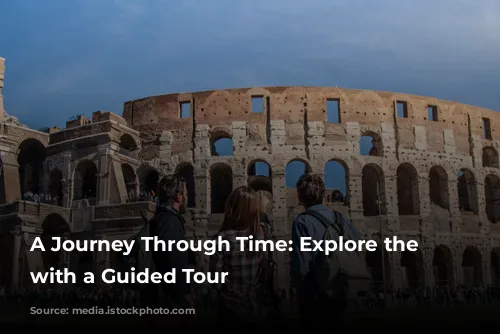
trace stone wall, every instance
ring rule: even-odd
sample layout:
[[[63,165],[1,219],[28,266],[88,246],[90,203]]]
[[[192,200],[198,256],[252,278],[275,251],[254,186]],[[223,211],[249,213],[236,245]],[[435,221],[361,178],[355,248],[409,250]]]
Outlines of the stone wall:
[[[466,247],[472,246],[479,250],[486,280],[490,269],[490,249],[500,246],[497,225],[496,192],[485,193],[486,179],[490,178],[495,189],[498,185],[498,136],[495,128],[500,116],[491,110],[428,97],[382,92],[315,87],[273,87],[266,88],[237,89],[151,97],[125,103],[123,116],[135,130],[140,130],[143,148],[141,152],[144,163],[157,169],[161,175],[172,173],[187,163],[194,167],[197,218],[196,225],[207,226],[207,234],[212,234],[218,227],[212,221],[220,221],[220,214],[211,213],[212,190],[214,170],[224,167],[231,172],[233,188],[247,183],[249,166],[257,160],[269,164],[272,176],[273,220],[277,237],[288,238],[293,217],[301,211],[294,190],[285,186],[285,171],[288,163],[298,159],[307,164],[307,168],[315,174],[324,175],[325,165],[333,160],[344,166],[347,177],[347,200],[340,207],[363,232],[366,237],[375,237],[382,231],[385,236],[397,235],[402,238],[416,239],[420,242],[426,268],[432,272],[433,251],[440,245],[446,245],[453,253],[455,268],[459,268]],[[380,214],[366,215],[367,192],[377,197],[368,183],[369,175],[379,178],[379,200],[383,198]],[[232,138],[233,156],[214,156],[211,151],[212,142],[222,137]],[[378,153],[367,155],[360,155],[360,138],[368,135],[377,142]],[[338,100],[339,122],[328,122],[328,100]],[[253,112],[252,100],[257,97],[263,102],[262,112]],[[441,193],[442,201],[430,197],[430,187]],[[190,116],[182,115],[182,106],[185,102],[190,104]],[[400,254],[394,253],[389,255],[391,263],[400,263]],[[459,193],[459,182],[467,188],[465,200]],[[492,159],[485,161],[485,149],[493,150]],[[459,171],[468,177],[465,181],[459,179]],[[491,220],[487,215],[487,206],[493,214]],[[485,133],[484,125],[491,130]]]
[[[137,210],[154,210],[154,204],[130,198],[128,193],[154,189],[159,177],[178,171],[186,177],[193,197],[187,216],[189,238],[208,238],[217,231],[223,218],[220,208],[231,189],[248,184],[268,192],[273,201],[271,216],[277,238],[288,239],[294,217],[303,210],[298,201],[295,189],[286,187],[286,171],[289,163],[300,160],[310,172],[323,176],[330,171],[324,167],[334,160],[344,168],[346,191],[340,200],[334,198],[335,189],[328,189],[327,205],[345,214],[362,232],[364,237],[378,239],[395,235],[403,239],[415,239],[420,243],[421,263],[426,272],[425,282],[432,285],[437,279],[433,274],[436,250],[445,249],[451,254],[452,282],[463,282],[462,259],[471,248],[478,253],[483,282],[492,283],[491,252],[500,246],[500,208],[497,204],[500,199],[499,140],[495,127],[500,122],[498,113],[477,107],[426,97],[392,93],[320,87],[267,87],[166,95],[125,102],[123,116],[98,111],[90,119],[78,118],[67,123],[67,128],[47,134],[14,125],[1,124],[1,145],[5,203],[12,203],[20,199],[19,159],[26,141],[39,143],[46,155],[40,177],[44,179],[43,189],[50,190],[54,171],[61,172],[57,175],[64,197],[60,211],[49,212],[42,205],[11,208],[7,205],[0,212],[15,210],[20,220],[35,226],[24,239],[31,240],[52,212],[68,223],[71,232],[91,231],[100,238],[130,237],[143,222]],[[404,286],[404,253],[392,253],[386,256],[391,285]],[[87,199],[75,190],[85,176],[82,165],[93,167],[95,199]],[[221,156],[214,155],[213,144],[221,138],[232,142],[232,154]],[[283,253],[278,255],[280,284],[287,285],[288,255]],[[257,162],[268,165],[270,177],[255,177],[252,167]],[[361,140],[370,137],[374,147],[367,154],[361,154]],[[95,261],[111,261],[112,255],[95,254]],[[206,261],[199,266],[206,269]]]

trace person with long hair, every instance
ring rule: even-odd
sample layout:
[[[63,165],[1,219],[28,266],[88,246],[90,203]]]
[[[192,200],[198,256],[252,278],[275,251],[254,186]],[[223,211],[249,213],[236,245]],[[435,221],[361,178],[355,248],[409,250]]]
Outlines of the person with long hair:
[[[265,279],[267,272],[267,252],[257,251],[240,250],[240,242],[235,238],[253,236],[253,240],[263,239],[263,233],[260,226],[262,205],[261,199],[257,192],[245,185],[234,190],[229,196],[226,203],[224,220],[220,229],[215,238],[219,237],[230,242],[230,249],[215,253],[210,259],[210,272],[229,272],[226,283],[217,286],[219,309],[219,317],[222,326],[230,326],[236,323],[239,327],[243,323],[256,323],[262,321],[265,317],[265,311],[262,304]]]

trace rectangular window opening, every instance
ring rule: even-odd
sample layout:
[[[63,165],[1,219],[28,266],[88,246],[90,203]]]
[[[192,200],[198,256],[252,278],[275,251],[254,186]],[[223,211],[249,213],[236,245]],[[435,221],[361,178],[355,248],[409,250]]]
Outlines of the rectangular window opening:
[[[438,121],[438,113],[437,106],[428,105],[428,120],[433,121]]]
[[[341,120],[340,107],[340,103],[339,99],[328,99],[326,103],[327,113],[327,122],[329,123],[340,124]]]
[[[262,96],[252,96],[251,99],[251,104],[252,112],[257,113],[263,113],[265,110],[264,97]]]
[[[190,118],[191,112],[191,102],[180,102],[180,118],[183,119]]]
[[[397,117],[400,118],[408,118],[408,111],[407,102],[405,101],[396,101],[396,109]]]
[[[484,138],[491,140],[492,139],[491,126],[491,122],[489,118],[484,118],[482,119],[483,127],[483,132]]]

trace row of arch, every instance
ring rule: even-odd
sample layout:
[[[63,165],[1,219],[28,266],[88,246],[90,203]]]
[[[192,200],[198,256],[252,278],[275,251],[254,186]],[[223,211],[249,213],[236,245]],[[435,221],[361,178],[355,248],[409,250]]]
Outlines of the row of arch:
[[[19,177],[21,194],[29,193],[40,194],[43,192],[44,164],[47,154],[45,146],[38,140],[31,138],[23,141],[19,146],[17,154],[17,160],[19,167]],[[96,178],[97,172],[97,168],[88,161],[84,161],[75,171],[75,179],[81,180],[85,185],[84,189],[75,194],[76,197],[95,197],[95,193],[91,185]],[[131,135],[127,134],[123,134],[119,140],[119,149],[121,153],[137,151],[138,145]],[[49,176],[51,185],[57,184],[56,180],[62,180],[62,172],[55,170]],[[49,193],[53,196],[60,196],[62,189],[50,186]]]
[[[359,154],[363,156],[376,156],[383,157],[384,151],[381,136],[373,131],[366,131],[362,133],[359,142]],[[232,138],[230,134],[224,131],[218,130],[210,134],[210,140],[211,154],[214,156],[232,156],[234,152],[234,147]],[[499,168],[500,163],[498,151],[493,146],[484,146],[482,152],[482,167]]]
[[[364,216],[371,216],[385,214],[386,201],[384,177],[382,169],[374,164],[366,164],[362,170],[362,195]],[[418,182],[418,174],[415,168],[409,163],[404,163],[397,167],[397,191],[399,215],[419,215],[420,201]],[[211,166],[210,177],[212,185],[212,213],[223,213],[225,200],[232,190],[233,179],[231,167],[222,163]],[[91,160],[83,160],[75,167],[73,200],[95,198],[97,194],[97,167]],[[448,182],[448,174],[441,166],[433,166],[429,172],[430,202],[445,209],[450,209]],[[477,194],[476,184],[473,173],[467,169],[461,169],[457,179],[460,210],[478,213]],[[485,179],[486,213],[489,220],[495,224],[500,217],[500,178],[495,175],[487,175]],[[251,163],[247,171],[249,185],[258,190],[262,190],[272,193],[272,177],[270,165],[263,161],[256,161]],[[332,202],[340,199],[345,202],[348,197],[348,172],[343,161],[331,160],[325,166],[325,179],[329,177],[329,164],[335,165],[335,175],[343,180],[344,184],[337,187],[344,190],[343,196],[332,198]],[[303,161],[293,160],[287,165],[286,174],[286,184],[294,183],[305,172],[310,170],[309,165]],[[181,164],[176,171],[186,179],[190,196],[188,201],[191,208],[195,206],[194,168],[188,164]],[[155,193],[160,174],[151,167],[142,172],[143,176],[140,181],[140,190],[150,193]],[[49,192],[53,196],[62,197],[62,172],[54,168],[50,174]],[[134,191],[137,187],[137,179],[135,170],[128,164],[121,164],[122,172],[128,192]]]
[[[27,191],[40,192],[43,176],[43,162],[45,158],[45,149],[41,143],[34,139],[28,139],[20,145],[18,157],[19,171],[22,193]],[[363,209],[365,216],[384,214],[386,201],[383,170],[375,164],[368,164],[363,167],[362,187]],[[397,191],[399,215],[418,215],[420,210],[417,171],[410,163],[403,163],[397,169]],[[76,166],[73,178],[73,200],[97,198],[98,169],[91,160],[83,160]],[[228,165],[219,164],[212,166],[210,173],[213,187],[211,196],[213,213],[223,212],[225,200],[232,189],[232,170]],[[476,182],[473,173],[467,169],[462,169],[457,176],[459,204],[460,210],[478,213],[478,204]],[[442,167],[434,166],[429,172],[430,199],[432,203],[445,209],[450,209],[448,182],[448,175]],[[332,196],[332,201],[342,200],[347,204],[349,197],[348,171],[345,163],[339,160],[331,160],[325,166],[325,177],[327,187],[330,179],[342,196]],[[500,219],[500,180],[498,176],[490,174],[485,177],[484,186],[486,198],[486,213],[489,220],[494,223]],[[255,161],[248,168],[249,184],[258,189],[272,193],[272,178],[270,165],[263,161]],[[308,163],[298,160],[293,160],[286,167],[286,184],[292,188],[301,174],[310,169]],[[49,192],[52,197],[63,198],[62,172],[56,169],[49,174]],[[155,192],[159,176],[157,171],[151,169],[141,172],[146,175],[139,182],[140,190]],[[191,195],[188,205],[195,206],[194,195],[195,191],[193,166],[183,164],[178,170],[187,180]],[[130,165],[122,164],[122,171],[128,193],[138,188],[136,173]],[[130,150],[137,149],[134,139],[130,135],[124,134],[121,139],[120,148]],[[495,149],[490,147],[483,150],[483,162],[492,165],[498,155]],[[218,140],[229,139],[219,135]],[[5,193],[4,186],[1,193]]]
[[[362,195],[363,211],[365,216],[373,216],[385,214],[387,201],[385,190],[385,178],[382,168],[376,164],[370,163],[364,166],[362,170]],[[420,215],[419,175],[415,167],[409,163],[402,163],[397,167],[396,176],[397,180],[396,185],[397,189],[398,211],[399,215]],[[473,172],[463,167],[457,174],[457,180],[458,203],[461,211],[468,211],[478,215],[477,184]],[[429,171],[429,195],[431,203],[444,209],[450,210],[449,175],[442,166],[433,166]],[[493,174],[489,174],[485,177],[484,188],[486,203],[485,208],[486,214],[491,223],[496,223],[500,218],[500,178]],[[347,204],[349,197],[349,183],[348,168],[342,160],[331,160],[325,164],[324,170],[325,180],[329,177],[329,173],[334,169],[339,181],[344,181],[336,188],[345,189],[346,193],[342,197]],[[300,173],[295,174],[292,182],[287,181],[287,185],[291,186],[304,172],[311,170],[308,164],[302,161],[294,160],[287,167],[286,175],[288,176],[288,167],[293,164],[300,165]],[[333,168],[328,165],[333,164]]]
[[[362,188],[363,210],[365,216],[373,216],[385,214],[386,208],[385,182],[383,171],[377,164],[366,164],[362,170]],[[399,215],[418,215],[420,211],[420,199],[418,183],[418,174],[415,168],[409,163],[403,163],[397,169],[397,192]],[[231,167],[221,162],[212,166],[210,171],[212,208],[211,213],[223,213],[225,201],[232,189],[233,180]],[[457,177],[458,202],[461,210],[478,214],[477,193],[476,184],[473,173],[467,169],[461,169]],[[448,183],[448,175],[442,166],[433,166],[429,172],[429,194],[431,203],[445,209],[450,209]],[[263,161],[253,161],[247,170],[248,184],[257,190],[263,190],[272,194],[272,173],[269,164]],[[500,178],[495,175],[488,175],[485,180],[486,212],[489,220],[494,224],[500,217],[500,209],[498,205],[500,197]],[[325,166],[325,180],[329,177],[330,164],[334,165],[335,175],[343,181],[331,195],[331,201],[342,201],[347,204],[348,198],[348,172],[344,162],[337,160],[331,160]],[[293,160],[287,166],[285,174],[287,184],[294,184],[303,173],[311,170],[308,164],[299,160]],[[190,193],[194,193],[193,168],[189,165],[183,165],[176,171],[181,173],[191,186]],[[153,170],[146,178],[146,189],[153,191],[159,178],[159,173]],[[193,198],[190,203],[195,203]]]

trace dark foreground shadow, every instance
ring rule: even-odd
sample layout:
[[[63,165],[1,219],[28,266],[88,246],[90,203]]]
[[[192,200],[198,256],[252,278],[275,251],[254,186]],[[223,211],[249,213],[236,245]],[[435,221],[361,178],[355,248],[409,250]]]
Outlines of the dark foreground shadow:
[[[0,317],[1,329],[14,328],[18,330],[27,327],[36,327],[38,331],[43,330],[68,330],[73,331],[78,329],[97,330],[112,330],[131,329],[168,332],[172,333],[197,332],[211,330],[220,330],[221,326],[216,322],[213,314],[199,314],[196,320],[193,316],[151,315],[140,316],[126,315],[44,315],[10,314],[3,313]],[[390,330],[426,329],[451,330],[462,329],[466,326],[473,325],[500,325],[500,308],[496,306],[455,306],[453,307],[427,308],[401,308],[374,310],[350,311],[344,315],[343,324],[332,324],[332,329],[355,330]],[[244,324],[239,328],[233,329],[240,333],[253,332],[261,330],[282,330],[288,333],[303,332],[300,326],[300,322],[297,316],[290,316],[280,319],[273,319],[268,323],[251,326]]]

